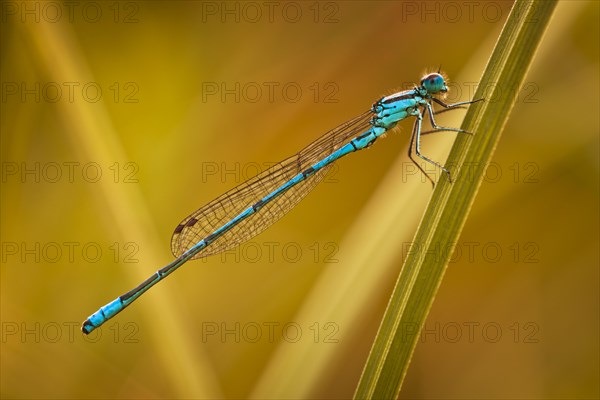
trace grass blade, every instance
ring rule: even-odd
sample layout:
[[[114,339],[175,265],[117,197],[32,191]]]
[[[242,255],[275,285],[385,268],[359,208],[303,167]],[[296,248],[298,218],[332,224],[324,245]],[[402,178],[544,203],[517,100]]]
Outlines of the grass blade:
[[[462,170],[454,170],[455,184],[449,184],[443,177],[437,185],[414,240],[413,248],[406,260],[397,282],[355,394],[356,399],[385,398],[397,398],[422,327],[442,279],[452,252],[440,251],[454,245],[458,239],[485,172],[515,101],[515,96],[499,95],[510,92],[501,88],[520,88],[555,7],[557,1],[516,1],[504,27],[475,94],[475,98],[486,97],[486,102],[478,103],[471,107],[465,117],[462,128],[475,133],[475,136],[459,135],[448,158],[447,166],[463,166]]]

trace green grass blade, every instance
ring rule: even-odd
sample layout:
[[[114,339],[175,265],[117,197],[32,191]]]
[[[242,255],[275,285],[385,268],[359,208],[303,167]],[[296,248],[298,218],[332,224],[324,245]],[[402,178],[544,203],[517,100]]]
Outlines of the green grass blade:
[[[472,105],[465,117],[462,128],[475,133],[475,136],[459,135],[453,147],[447,162],[448,166],[463,166],[462,170],[453,168],[455,183],[451,184],[442,176],[435,190],[415,237],[413,249],[408,255],[395,287],[355,394],[356,399],[386,399],[397,398],[422,327],[442,279],[452,251],[440,251],[456,244],[483,177],[486,166],[490,161],[504,126],[517,97],[500,94],[516,93],[506,88],[520,88],[555,7],[556,1],[536,0],[531,1],[517,1],[513,7],[479,84],[474,98],[486,97],[486,101]]]

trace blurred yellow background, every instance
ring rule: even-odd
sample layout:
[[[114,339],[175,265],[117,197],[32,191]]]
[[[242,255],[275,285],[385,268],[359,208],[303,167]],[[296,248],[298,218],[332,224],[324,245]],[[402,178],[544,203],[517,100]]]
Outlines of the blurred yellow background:
[[[329,129],[365,111],[382,95],[412,87],[426,70],[442,68],[452,81],[448,101],[469,100],[511,7],[511,2],[277,2],[2,2],[1,203],[1,398],[351,398],[404,258],[432,189],[414,170],[405,156],[412,120],[367,150],[341,160],[322,184],[278,224],[235,251],[188,264],[88,338],[78,330],[82,321],[99,307],[133,287],[171,260],[170,234],[183,217],[260,170],[296,152]],[[599,2],[567,1],[560,3],[522,88],[506,88],[518,98],[432,309],[401,392],[400,398],[598,398],[599,394],[599,22]],[[455,136],[443,133],[424,138],[423,152],[443,162]],[[459,126],[462,111],[438,117],[446,125]]]

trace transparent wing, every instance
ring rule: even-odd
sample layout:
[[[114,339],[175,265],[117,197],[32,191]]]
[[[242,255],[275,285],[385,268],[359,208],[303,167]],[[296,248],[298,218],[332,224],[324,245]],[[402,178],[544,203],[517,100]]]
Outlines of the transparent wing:
[[[199,209],[181,221],[174,231],[171,241],[171,249],[173,254],[178,257],[198,242],[212,233],[244,210],[275,190],[283,184],[336,150],[370,127],[371,112],[368,111],[326,133],[296,154],[274,165],[270,168],[225,193]],[[323,178],[329,170],[329,165],[293,187],[269,203],[214,241],[211,245],[194,257],[196,259],[220,253],[249,240],[265,230],[282,217],[307,195]]]

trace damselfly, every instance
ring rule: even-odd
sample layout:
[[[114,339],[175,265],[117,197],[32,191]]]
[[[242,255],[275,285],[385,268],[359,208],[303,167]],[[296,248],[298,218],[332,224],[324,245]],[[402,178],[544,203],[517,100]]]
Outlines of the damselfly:
[[[82,330],[87,335],[128,306],[149,289],[191,259],[213,255],[235,247],[261,233],[289,211],[321,181],[334,161],[350,153],[369,147],[382,135],[396,126],[398,122],[408,117],[415,117],[409,148],[409,157],[433,185],[433,180],[415,160],[412,153],[443,171],[451,182],[450,170],[421,154],[420,138],[422,134],[440,131],[468,132],[457,128],[441,127],[436,124],[432,103],[436,103],[444,108],[441,112],[474,103],[479,100],[447,104],[438,98],[448,91],[444,77],[439,73],[429,73],[421,79],[419,86],[384,97],[374,103],[370,110],[344,123],[325,134],[299,152],[227,192],[185,218],[175,229],[171,241],[171,249],[176,259],[168,265],[159,270],[135,288],[102,307],[83,323]],[[421,132],[422,123],[427,114],[433,130]]]

